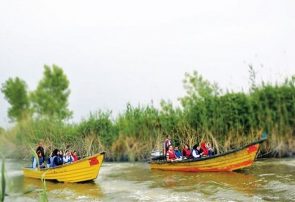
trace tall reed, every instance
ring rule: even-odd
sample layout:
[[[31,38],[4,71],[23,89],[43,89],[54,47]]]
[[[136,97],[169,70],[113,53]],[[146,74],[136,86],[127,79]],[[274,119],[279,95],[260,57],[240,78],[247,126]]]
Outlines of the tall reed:
[[[187,94],[180,99],[182,106],[176,107],[170,102],[162,101],[159,108],[149,105],[143,105],[133,106],[127,103],[126,110],[113,119],[110,111],[91,113],[89,117],[78,123],[70,124],[52,119],[30,119],[21,121],[13,128],[4,132],[5,140],[15,143],[17,151],[12,154],[21,155],[30,153],[27,144],[35,146],[42,138],[48,154],[55,148],[76,150],[81,157],[105,150],[107,160],[142,160],[147,158],[152,149],[161,149],[163,141],[167,135],[171,136],[174,144],[181,146],[186,143],[192,146],[202,140],[210,141],[219,152],[223,152],[250,142],[257,138],[263,130],[269,131],[269,140],[262,148],[262,153],[267,153],[277,157],[288,156],[295,154],[295,129],[295,77],[289,78],[285,82],[273,84],[265,83],[252,85],[250,92],[234,92],[230,91],[223,93],[214,85],[208,82],[197,74],[187,76],[186,86]]]

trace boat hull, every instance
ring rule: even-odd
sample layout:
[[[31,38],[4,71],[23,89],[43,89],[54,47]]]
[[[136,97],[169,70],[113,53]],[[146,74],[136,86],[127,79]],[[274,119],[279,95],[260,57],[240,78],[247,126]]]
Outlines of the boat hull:
[[[170,171],[196,172],[209,172],[228,171],[232,171],[248,167],[252,165],[256,157],[261,142],[259,141],[248,145],[238,150],[231,151],[226,153],[214,156],[197,159],[191,159],[179,161],[170,162],[164,161],[154,161],[150,162],[151,169],[154,169]]]
[[[69,164],[65,164],[54,168],[42,169],[23,168],[23,172],[25,177],[27,177],[39,179],[43,178],[47,180],[55,180],[61,182],[81,182],[93,180],[97,178],[99,171],[104,159],[104,153],[101,153],[94,155],[74,162]]]

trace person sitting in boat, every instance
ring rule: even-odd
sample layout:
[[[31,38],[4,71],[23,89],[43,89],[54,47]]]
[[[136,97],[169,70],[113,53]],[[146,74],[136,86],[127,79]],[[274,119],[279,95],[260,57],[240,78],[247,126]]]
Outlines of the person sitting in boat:
[[[58,161],[59,165],[62,165],[64,163],[63,159],[64,155],[62,150],[59,150],[58,155]]]
[[[191,150],[189,148],[188,144],[185,144],[183,150],[182,149],[182,154],[185,159],[191,158]]]
[[[42,153],[41,151],[37,151],[37,153],[36,153],[38,157],[38,160],[37,161],[37,158],[35,157],[33,157],[32,166],[32,168],[37,168],[39,166],[39,168],[45,168],[44,162],[45,162],[43,155],[42,157]],[[39,163],[38,165],[38,161],[39,160]]]
[[[192,155],[194,159],[201,158],[201,157],[203,154],[203,152],[200,146],[196,145],[195,144],[192,151]]]
[[[178,159],[182,159],[182,156],[181,151],[180,151],[178,146],[175,146],[174,150],[175,154]]]
[[[172,145],[171,144],[168,148],[168,150],[166,154],[166,157],[167,161],[174,161],[178,158],[176,156]]]
[[[213,156],[215,154],[214,149],[209,141],[208,143],[207,141],[206,147],[208,150],[208,154],[209,156]]]
[[[47,168],[50,168],[51,161],[52,153],[48,156],[47,161]]]
[[[73,161],[77,161],[78,160],[78,156],[76,151],[74,150],[72,154],[73,160]]]
[[[206,142],[204,141],[202,141],[200,145],[203,153],[202,156],[208,156],[208,152],[209,154],[207,147],[206,146]]]
[[[45,152],[43,144],[44,146],[43,141],[44,140],[40,140],[40,143],[39,141],[38,145],[36,149],[36,154],[39,150],[41,153],[41,155],[44,159],[45,157]]]
[[[50,158],[50,167],[55,167],[63,164],[63,159],[60,155],[60,151],[57,149],[56,149],[52,152],[52,156]]]
[[[169,135],[167,135],[165,140],[163,144],[163,154],[166,154],[168,150],[168,148],[171,144],[172,146],[172,143]]]
[[[74,160],[71,154],[71,151],[67,150],[66,149],[65,156],[63,158],[63,163],[70,163],[74,161]]]

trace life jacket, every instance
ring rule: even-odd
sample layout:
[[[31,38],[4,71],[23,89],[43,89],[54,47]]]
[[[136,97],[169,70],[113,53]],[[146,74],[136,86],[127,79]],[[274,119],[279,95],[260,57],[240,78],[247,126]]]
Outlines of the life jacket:
[[[201,148],[203,152],[204,153],[202,154],[207,156],[208,154],[208,150],[206,146],[205,142],[202,142],[201,144]]]
[[[191,155],[191,150],[187,149],[184,148],[183,151],[183,156],[187,158],[189,158]]]
[[[78,156],[76,155],[72,155],[73,157],[73,161],[77,161],[78,160]]]
[[[175,155],[174,151],[169,151],[168,149],[166,156],[167,156],[169,160],[173,160],[176,159],[176,155]]]

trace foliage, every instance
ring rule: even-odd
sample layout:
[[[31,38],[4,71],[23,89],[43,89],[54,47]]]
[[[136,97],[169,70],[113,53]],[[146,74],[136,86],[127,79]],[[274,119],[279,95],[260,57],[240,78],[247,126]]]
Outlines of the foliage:
[[[216,84],[212,84],[196,72],[192,74],[186,74],[184,84],[186,91],[186,95],[180,99],[182,106],[174,107],[170,101],[161,101],[160,108],[156,108],[152,105],[142,106],[144,105],[134,106],[127,104],[126,109],[114,119],[110,111],[91,113],[87,118],[76,124],[69,124],[56,117],[49,119],[29,119],[21,121],[12,129],[5,131],[4,138],[9,137],[17,143],[19,151],[25,151],[20,154],[27,154],[27,145],[33,145],[43,140],[48,152],[56,148],[76,150],[80,156],[89,155],[104,150],[108,160],[128,160],[133,161],[147,159],[153,149],[162,150],[162,142],[167,134],[171,136],[173,144],[181,146],[186,143],[192,146],[204,139],[212,142],[219,153],[248,143],[258,138],[263,130],[269,131],[269,140],[262,148],[262,153],[267,153],[273,156],[285,156],[294,154],[295,144],[294,131],[295,121],[295,77],[287,78],[284,83],[270,84],[263,83],[259,85],[255,83],[255,73],[251,76],[253,85],[248,93],[242,92],[230,92],[222,93]]]
[[[18,121],[25,117],[24,116],[29,110],[29,100],[27,91],[27,87],[26,82],[17,77],[15,78],[9,78],[2,86],[1,90],[7,100],[11,106],[8,110],[8,115],[11,120],[16,120]]]
[[[66,76],[61,68],[54,64],[51,69],[50,66],[44,65],[44,72],[43,79],[39,83],[37,89],[31,94],[31,98],[33,103],[33,108],[38,115],[43,117],[56,118],[63,120],[71,117],[72,113],[68,108],[68,98],[70,94],[69,86],[69,82]]]

